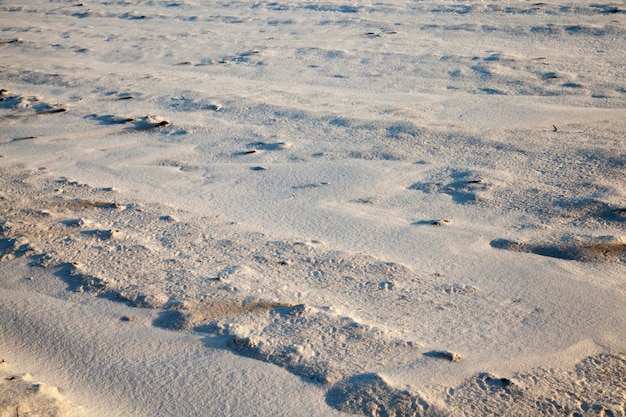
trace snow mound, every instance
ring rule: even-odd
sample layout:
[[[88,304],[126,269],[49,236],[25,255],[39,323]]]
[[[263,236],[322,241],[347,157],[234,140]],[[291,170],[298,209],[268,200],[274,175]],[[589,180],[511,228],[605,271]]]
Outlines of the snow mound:
[[[401,390],[391,387],[382,376],[377,374],[362,374],[349,378],[334,386],[328,393],[326,397],[327,403],[342,412],[373,417],[400,417],[443,416],[444,414],[434,408],[418,395],[405,390]]]
[[[586,415],[625,416],[624,397],[626,390],[626,381],[624,377],[626,370],[626,356],[620,355],[600,354],[583,360],[571,370],[555,369],[549,370],[539,369],[531,373],[522,373],[510,378],[500,378],[487,373],[480,374],[450,392],[446,401],[455,412],[453,416],[500,415],[510,415],[521,416],[525,415],[542,416]]]
[[[220,327],[223,333],[232,336],[230,345],[238,354],[276,364],[296,374],[324,383],[333,383],[348,375],[353,375],[359,370],[381,362],[396,352],[412,348],[414,344],[390,336],[378,328],[360,323],[348,317],[339,316],[303,304],[289,307],[278,307],[268,312],[264,325],[256,324],[256,329],[242,328],[248,331],[240,331],[241,327],[225,325]]]
[[[63,397],[58,388],[34,380],[31,374],[19,374],[12,372],[3,360],[0,364],[0,417],[24,416],[41,417],[77,417],[86,415],[83,409],[71,403]]]
[[[544,256],[568,260],[574,260],[584,262],[591,262],[610,261],[626,263],[626,241],[622,238],[611,236],[605,237],[586,237],[566,238],[554,241],[536,242],[520,242],[504,239],[499,239],[491,241],[491,246],[495,248],[504,249],[519,252],[531,253]]]

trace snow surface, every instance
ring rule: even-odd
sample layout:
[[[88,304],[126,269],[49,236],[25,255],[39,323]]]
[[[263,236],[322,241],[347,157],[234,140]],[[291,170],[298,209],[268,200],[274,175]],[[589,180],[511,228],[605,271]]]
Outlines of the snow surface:
[[[43,415],[144,416],[267,415],[466,416],[487,415],[626,415],[626,231],[626,8],[622,2],[430,1],[343,2],[339,1],[32,1],[25,4],[0,0],[0,360],[4,360],[0,388],[0,415]]]

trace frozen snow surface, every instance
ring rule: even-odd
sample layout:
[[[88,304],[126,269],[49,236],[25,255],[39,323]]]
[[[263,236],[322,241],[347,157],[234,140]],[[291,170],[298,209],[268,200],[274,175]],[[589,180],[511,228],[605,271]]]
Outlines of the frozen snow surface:
[[[433,1],[342,2],[338,1],[0,1],[0,361],[0,416],[341,416],[626,416],[626,7],[623,2]]]

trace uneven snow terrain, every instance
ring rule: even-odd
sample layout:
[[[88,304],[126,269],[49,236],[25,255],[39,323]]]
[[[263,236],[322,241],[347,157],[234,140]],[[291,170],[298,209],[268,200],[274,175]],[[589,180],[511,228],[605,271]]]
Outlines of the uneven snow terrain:
[[[152,416],[257,415],[475,416],[480,415],[626,415],[626,304],[626,8],[621,2],[435,1],[342,2],[334,1],[240,2],[172,1],[32,1],[27,4],[0,0],[0,357],[14,370],[62,388],[63,397],[29,396],[30,381],[11,373],[0,383],[0,416],[11,416],[26,403],[39,403],[42,415]]]

